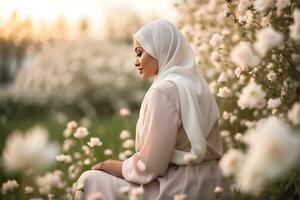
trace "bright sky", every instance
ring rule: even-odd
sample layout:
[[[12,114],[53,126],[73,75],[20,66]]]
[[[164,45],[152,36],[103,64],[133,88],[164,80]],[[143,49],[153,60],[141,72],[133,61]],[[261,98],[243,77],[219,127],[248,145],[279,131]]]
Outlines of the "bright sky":
[[[6,18],[7,18],[11,15],[12,11],[16,9],[20,17],[32,16],[31,17],[34,21],[38,21],[41,19],[48,21],[53,21],[57,16],[64,15],[69,22],[74,22],[79,18],[83,16],[87,16],[91,19],[93,23],[99,23],[103,18],[103,13],[108,9],[113,6],[127,6],[144,15],[155,14],[159,14],[163,17],[171,20],[174,15],[172,11],[171,5],[173,0],[0,0],[0,16]]]

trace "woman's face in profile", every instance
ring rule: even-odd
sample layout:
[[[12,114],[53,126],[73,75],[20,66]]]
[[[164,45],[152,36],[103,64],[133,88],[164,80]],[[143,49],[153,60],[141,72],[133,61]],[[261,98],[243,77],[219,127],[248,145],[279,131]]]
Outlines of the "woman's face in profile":
[[[142,48],[136,40],[134,40],[134,50],[136,54],[136,60],[135,65],[138,69],[140,74],[142,75],[143,79],[147,79],[157,74],[158,72],[158,61],[154,58]]]

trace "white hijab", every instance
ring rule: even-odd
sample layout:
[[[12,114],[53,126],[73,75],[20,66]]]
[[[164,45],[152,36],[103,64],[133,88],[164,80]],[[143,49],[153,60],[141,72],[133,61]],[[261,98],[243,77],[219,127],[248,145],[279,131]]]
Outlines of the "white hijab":
[[[219,118],[219,113],[217,105],[213,97],[205,80],[202,75],[197,73],[196,66],[195,57],[192,49],[188,42],[178,29],[170,22],[166,20],[155,20],[145,25],[133,35],[134,39],[153,57],[158,60],[159,70],[148,92],[153,88],[157,87],[158,83],[165,81],[171,81],[176,85],[180,96],[181,116],[184,129],[191,144],[191,151],[196,157],[195,163],[200,163],[204,158],[206,151],[206,138]],[[171,162],[180,165],[186,164],[184,156],[188,153],[174,149]]]

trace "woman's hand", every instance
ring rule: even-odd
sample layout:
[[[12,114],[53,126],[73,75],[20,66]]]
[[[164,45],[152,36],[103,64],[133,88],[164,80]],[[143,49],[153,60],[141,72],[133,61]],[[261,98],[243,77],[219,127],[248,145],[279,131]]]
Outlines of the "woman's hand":
[[[122,170],[122,166],[123,162],[118,160],[113,160],[109,159],[109,160],[104,161],[97,164],[92,167],[93,170],[101,170],[106,172],[110,174],[118,177],[123,178]]]

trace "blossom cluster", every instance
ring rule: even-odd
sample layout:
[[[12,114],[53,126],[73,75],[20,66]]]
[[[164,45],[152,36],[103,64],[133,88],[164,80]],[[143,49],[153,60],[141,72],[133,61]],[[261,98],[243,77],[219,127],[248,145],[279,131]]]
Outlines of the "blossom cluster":
[[[195,53],[197,65],[208,81],[211,92],[216,97],[221,113],[219,122],[221,129],[221,135],[227,151],[219,163],[224,176],[229,176],[237,187],[243,192],[255,195],[262,195],[267,184],[278,178],[282,178],[290,168],[294,167],[299,162],[300,112],[299,108],[300,102],[300,45],[299,41],[300,31],[300,2],[291,0],[246,0],[230,1],[216,0],[204,1],[188,0],[182,3],[174,4],[180,15],[177,21],[178,26],[190,42]],[[299,186],[289,183],[293,190]]]

